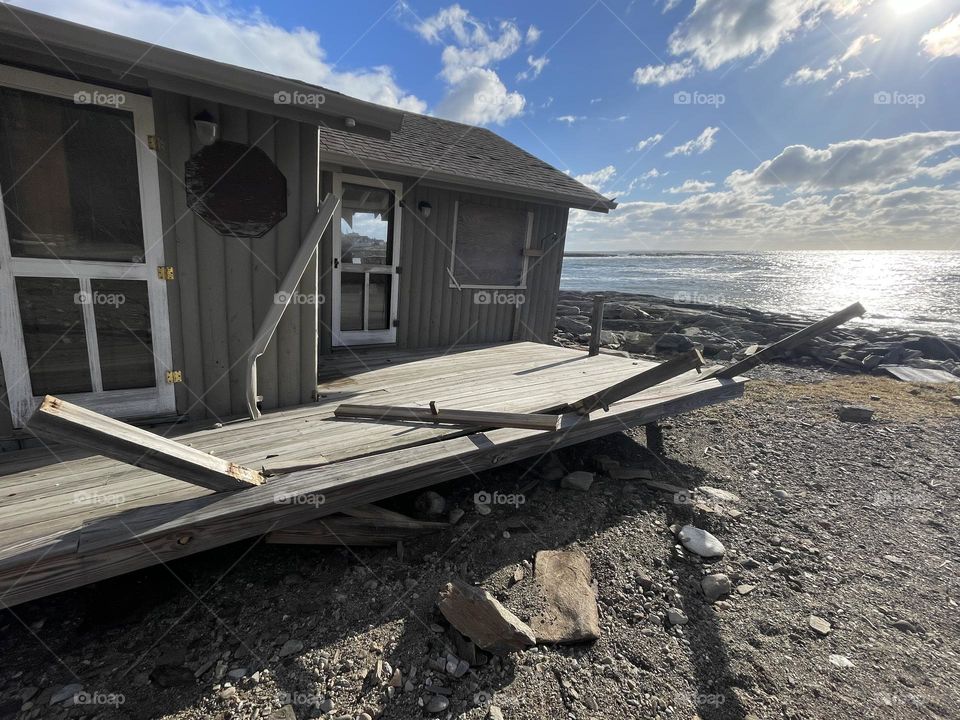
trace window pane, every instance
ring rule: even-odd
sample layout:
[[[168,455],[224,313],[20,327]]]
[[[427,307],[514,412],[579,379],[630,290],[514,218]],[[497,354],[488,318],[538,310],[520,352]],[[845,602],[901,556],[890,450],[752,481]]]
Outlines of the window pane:
[[[136,146],[131,114],[111,108],[80,104],[69,100],[0,87],[0,184],[13,255],[20,257],[55,258],[143,262],[144,254]]]
[[[103,390],[113,390],[154,387],[156,383],[147,283],[142,281],[114,280],[95,280],[91,281],[91,293],[89,301],[93,303],[99,352]]]
[[[340,327],[341,331],[363,330],[364,304],[364,273],[358,273],[342,272],[341,277],[341,318]]]
[[[393,209],[394,199],[392,193],[382,188],[369,187],[345,183],[342,189],[343,195],[341,203],[341,264],[361,264],[388,265],[392,264]]]
[[[460,284],[467,285],[511,288],[521,286],[523,274],[523,253],[526,241],[528,218],[527,211],[462,202],[458,206],[453,268],[454,276]]]
[[[16,287],[33,395],[80,393],[92,391],[86,340],[82,311],[79,281],[71,279],[37,278],[17,277]]]
[[[390,328],[391,281],[393,276],[385,274],[370,273],[369,280],[369,287],[368,330],[385,330]]]

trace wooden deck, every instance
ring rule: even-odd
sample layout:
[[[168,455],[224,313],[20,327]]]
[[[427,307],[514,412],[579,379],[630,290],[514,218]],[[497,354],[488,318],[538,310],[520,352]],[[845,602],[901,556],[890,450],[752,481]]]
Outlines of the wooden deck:
[[[588,417],[571,419],[557,431],[505,429],[482,432],[410,422],[376,422],[334,418],[333,409],[342,402],[427,407],[429,400],[448,408],[519,412],[546,412],[643,371],[654,364],[605,354],[589,357],[585,353],[533,343],[518,343],[446,352],[345,352],[323,360],[317,403],[269,413],[259,420],[224,421],[221,427],[182,428],[168,434],[181,442],[273,476],[260,488],[219,494],[119,462],[65,447],[0,455],[0,604],[7,606],[278,528],[476,471],[738,396],[742,391],[742,379],[696,381],[694,374],[681,376]],[[322,491],[327,495],[324,507],[264,505],[265,492],[294,492],[301,495]]]

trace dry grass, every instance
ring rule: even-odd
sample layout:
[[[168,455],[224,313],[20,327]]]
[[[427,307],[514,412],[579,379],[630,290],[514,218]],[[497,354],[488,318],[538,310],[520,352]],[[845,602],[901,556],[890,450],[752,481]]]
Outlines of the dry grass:
[[[960,417],[960,404],[951,399],[960,395],[960,382],[943,384],[925,384],[907,383],[884,377],[859,375],[855,376],[839,376],[817,383],[791,383],[780,380],[776,381],[760,380],[749,382],[747,392],[759,399],[772,396],[790,402],[812,402],[821,406],[818,413],[826,417],[834,417],[836,408],[843,404],[866,405],[876,410],[875,418],[880,421],[914,421],[926,419],[946,419]]]

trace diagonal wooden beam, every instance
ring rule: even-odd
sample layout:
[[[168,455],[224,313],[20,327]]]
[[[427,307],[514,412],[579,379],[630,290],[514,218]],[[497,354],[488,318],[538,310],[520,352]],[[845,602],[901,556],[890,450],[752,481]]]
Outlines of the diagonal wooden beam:
[[[403,407],[368,405],[341,404],[334,411],[335,416],[342,418],[355,418],[379,420],[408,420],[470,426],[488,428],[513,428],[541,430],[557,430],[558,415],[450,409]]]
[[[51,396],[47,396],[28,421],[27,427],[40,438],[89,449],[107,457],[215,491],[230,491],[254,487],[264,482],[260,473],[174,441]]]
[[[570,404],[571,409],[585,416],[595,410],[602,409],[607,412],[611,404],[650,388],[691,370],[698,369],[704,364],[704,359],[698,350],[692,349],[665,362],[642,372],[634,376]]]
[[[812,338],[830,331],[836,328],[855,317],[863,316],[866,312],[865,308],[857,302],[772,344],[741,360],[707,375],[707,377],[723,379],[730,379],[779,356],[788,351],[803,344]]]

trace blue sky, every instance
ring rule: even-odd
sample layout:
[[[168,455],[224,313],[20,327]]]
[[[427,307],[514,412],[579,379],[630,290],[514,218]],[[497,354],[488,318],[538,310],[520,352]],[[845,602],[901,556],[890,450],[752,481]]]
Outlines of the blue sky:
[[[618,0],[531,2],[381,2],[321,3],[304,1],[191,3],[160,0],[17,0],[16,4],[214,58],[308,80],[367,99],[491,127],[510,140],[622,203],[610,216],[573,212],[567,246],[573,249],[744,248],[958,248],[960,220],[960,0]]]

